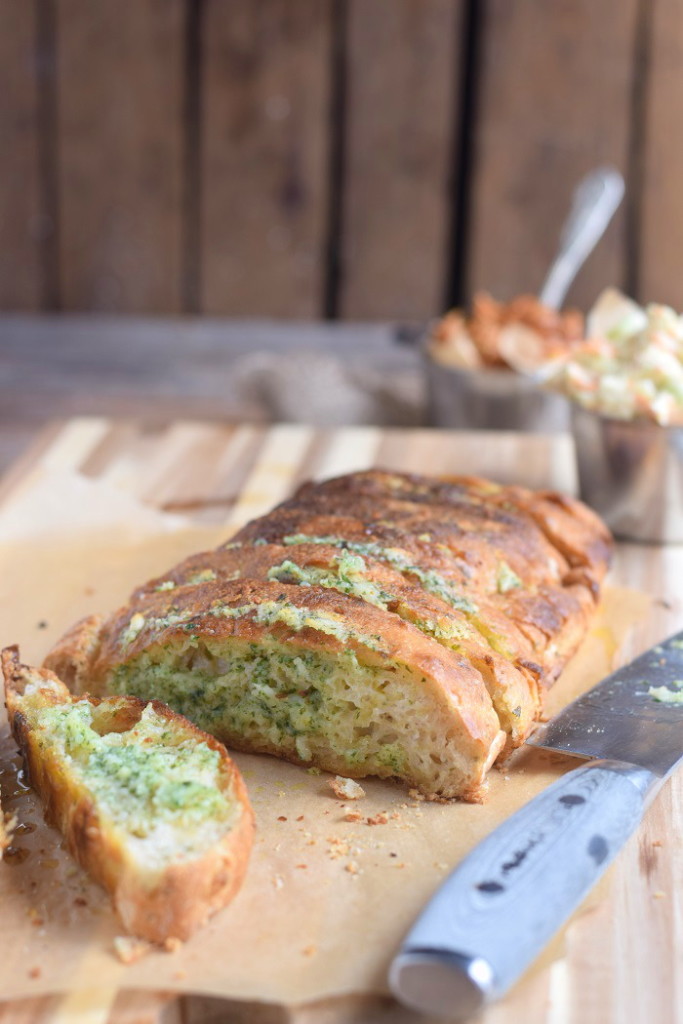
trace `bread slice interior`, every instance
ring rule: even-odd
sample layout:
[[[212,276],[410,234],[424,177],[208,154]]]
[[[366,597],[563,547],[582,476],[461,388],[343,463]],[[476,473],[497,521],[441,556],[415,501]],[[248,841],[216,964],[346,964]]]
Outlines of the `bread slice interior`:
[[[2,652],[7,702],[12,729],[27,763],[31,783],[45,803],[46,817],[64,833],[70,850],[83,865],[109,892],[122,921],[133,934],[154,942],[188,938],[199,924],[232,897],[241,883],[251,843],[252,815],[239,773],[222,746],[159,702],[145,702],[134,697],[74,698],[61,681],[50,672],[21,665],[16,647]]]

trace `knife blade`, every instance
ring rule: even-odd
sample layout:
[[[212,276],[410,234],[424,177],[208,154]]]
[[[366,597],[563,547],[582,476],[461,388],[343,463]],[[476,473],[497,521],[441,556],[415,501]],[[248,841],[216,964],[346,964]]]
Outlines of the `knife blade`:
[[[588,760],[582,767],[570,771],[509,818],[472,851],[441,886],[411,930],[391,964],[388,983],[395,996],[409,1008],[455,1020],[468,1016],[506,993],[593,886],[640,823],[644,811],[683,757],[683,630],[611,674],[545,724],[526,743]]]

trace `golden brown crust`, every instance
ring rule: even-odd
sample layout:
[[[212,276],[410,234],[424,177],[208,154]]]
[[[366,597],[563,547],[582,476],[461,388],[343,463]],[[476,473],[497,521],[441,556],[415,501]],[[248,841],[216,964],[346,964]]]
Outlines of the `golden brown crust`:
[[[603,522],[581,503],[550,492],[535,493],[520,487],[505,487],[473,477],[434,480],[413,475],[374,470],[305,486],[269,515],[246,525],[232,541],[240,543],[280,542],[297,534],[340,537],[357,544],[375,544],[384,549],[401,550],[419,569],[437,572],[480,606],[482,620],[504,636],[519,663],[539,664],[544,685],[555,678],[574,650],[587,625],[599,586],[608,568],[612,542]],[[498,573],[506,565],[521,582],[522,586],[500,593]],[[553,622],[544,604],[551,593]]]
[[[61,830],[71,853],[86,871],[108,891],[117,912],[129,932],[160,945],[172,938],[184,941],[214,913],[228,904],[240,887],[250,853],[254,823],[253,816],[241,775],[221,744],[158,701],[151,702],[156,713],[167,720],[170,728],[190,739],[207,744],[220,754],[221,788],[240,811],[234,826],[216,843],[198,855],[175,861],[163,869],[147,869],[134,859],[124,842],[102,819],[93,798],[62,762],[57,764],[45,753],[22,711],[22,693],[28,681],[41,685],[41,697],[47,705],[77,702],[61,681],[51,672],[21,665],[16,646],[2,651],[2,664],[10,725],[25,762],[32,785],[43,801],[46,820]],[[84,697],[92,706],[111,708],[112,731],[123,731],[135,724],[147,703],[134,697],[113,698],[108,701]]]
[[[104,615],[94,614],[77,621],[64,635],[59,642],[50,652],[44,662],[44,667],[53,672],[73,693],[84,693],[88,688],[88,675],[90,663],[98,645],[101,627],[104,621]]]
[[[480,569],[483,543],[491,544],[510,559],[521,558],[516,567],[511,560],[511,567],[525,573],[528,582],[546,576],[549,565],[561,565],[564,558],[570,566],[591,565],[600,580],[607,570],[612,549],[611,535],[599,517],[581,502],[568,496],[549,491],[535,492],[517,485],[501,485],[476,477],[427,478],[416,475],[372,470],[314,484],[303,485],[290,501],[279,507],[285,509],[303,505],[308,508],[324,508],[336,496],[342,499],[342,509],[351,507],[357,515],[362,499],[370,499],[369,513],[376,519],[384,519],[391,510],[410,528],[409,515],[418,516],[420,507],[434,518],[447,524],[447,531],[457,535],[460,543],[472,550],[475,564]]]

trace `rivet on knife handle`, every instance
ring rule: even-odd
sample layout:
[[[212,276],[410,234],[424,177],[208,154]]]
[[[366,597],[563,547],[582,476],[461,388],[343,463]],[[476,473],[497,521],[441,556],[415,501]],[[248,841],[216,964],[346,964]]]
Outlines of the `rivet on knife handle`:
[[[562,777],[500,826],[469,855],[446,880],[410,932],[390,969],[390,987],[398,999],[414,1010],[457,1019],[477,1012],[483,1004],[504,994],[529,965],[588,892],[635,829],[660,779],[649,771],[614,761],[595,761]]]

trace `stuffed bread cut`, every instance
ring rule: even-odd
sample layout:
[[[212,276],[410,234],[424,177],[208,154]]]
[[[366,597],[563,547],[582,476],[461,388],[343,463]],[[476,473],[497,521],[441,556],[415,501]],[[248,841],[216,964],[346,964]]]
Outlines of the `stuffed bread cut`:
[[[1,652],[10,727],[25,760],[31,784],[44,804],[46,818],[63,833],[69,849],[86,871],[106,889],[122,922],[132,934],[155,943],[187,939],[208,917],[229,903],[241,885],[251,848],[254,820],[241,776],[222,745],[158,701],[146,702],[135,697],[75,698],[52,672],[22,665],[16,647]]]
[[[376,470],[303,486],[291,499],[248,525],[216,551],[197,554],[134,592],[129,604],[106,620],[94,616],[80,623],[60,641],[45,663],[77,690],[159,697],[228,744],[243,749],[270,753],[349,776],[396,776],[429,796],[478,798],[486,772],[497,756],[522,742],[541,711],[544,690],[556,677],[586,632],[609,561],[611,538],[600,520],[581,503],[549,492],[536,493],[475,478],[441,480]]]

